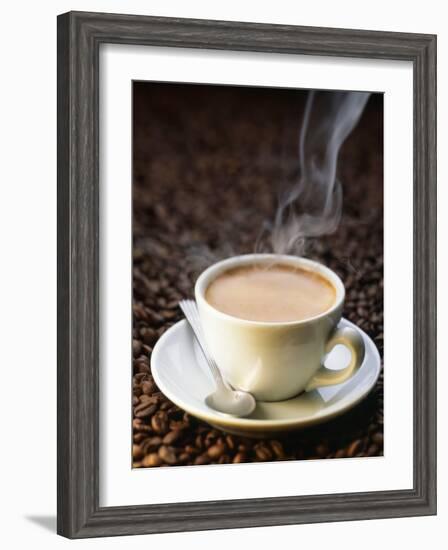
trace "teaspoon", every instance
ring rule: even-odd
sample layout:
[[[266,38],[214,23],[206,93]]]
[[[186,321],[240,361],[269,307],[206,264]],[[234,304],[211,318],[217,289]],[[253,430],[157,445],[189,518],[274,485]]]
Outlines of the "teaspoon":
[[[252,413],[255,408],[256,404],[255,398],[248,392],[232,389],[227,386],[216,363],[207,350],[196,303],[192,300],[181,300],[179,305],[192,329],[212,374],[216,385],[216,390],[206,397],[205,401],[208,406],[220,412],[236,416],[247,416]]]

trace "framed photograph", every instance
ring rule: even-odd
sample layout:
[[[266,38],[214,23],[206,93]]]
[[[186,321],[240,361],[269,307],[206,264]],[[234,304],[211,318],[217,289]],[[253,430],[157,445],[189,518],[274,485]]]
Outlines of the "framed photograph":
[[[73,538],[425,515],[436,514],[436,36],[428,35],[72,12],[58,16],[58,533]]]

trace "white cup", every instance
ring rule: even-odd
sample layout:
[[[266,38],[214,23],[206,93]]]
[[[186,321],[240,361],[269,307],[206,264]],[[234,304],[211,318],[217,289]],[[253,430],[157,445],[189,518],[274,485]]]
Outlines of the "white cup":
[[[365,352],[363,339],[358,331],[352,328],[339,326],[345,294],[344,284],[333,271],[319,263],[307,259],[284,255],[260,254],[249,254],[230,258],[219,262],[206,269],[199,277],[195,286],[195,296],[207,345],[211,354],[216,361],[224,377],[234,388],[251,392],[258,401],[279,401],[294,397],[303,391],[341,383],[352,377],[362,364]],[[217,276],[232,268],[254,264],[272,264],[273,262],[298,267],[318,273],[332,284],[336,292],[335,302],[327,311],[306,320],[287,322],[264,322],[245,320],[220,312],[205,300],[206,289]],[[325,357],[337,343],[346,346],[351,352],[350,364],[341,370],[329,370],[323,364]]]

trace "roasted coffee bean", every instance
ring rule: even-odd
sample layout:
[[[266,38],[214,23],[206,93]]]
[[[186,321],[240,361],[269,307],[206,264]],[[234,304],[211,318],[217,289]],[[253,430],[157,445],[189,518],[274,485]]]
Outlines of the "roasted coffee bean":
[[[132,423],[133,427],[133,429],[138,430],[142,424],[144,422],[140,419],[138,419],[134,418]]]
[[[222,456],[225,451],[225,446],[221,444],[217,444],[210,446],[207,450],[207,454],[211,459],[215,460],[221,456]]]
[[[200,453],[201,451],[201,449],[197,448],[192,445],[186,445],[185,447],[185,451],[190,454],[192,455],[196,455]]]
[[[163,439],[163,444],[166,445],[171,445],[174,443],[181,437],[182,433],[180,430],[172,430],[172,431],[165,435]]]
[[[198,455],[194,460],[194,464],[197,465],[202,465],[209,464],[210,462],[210,457],[207,455]]]
[[[178,315],[177,311],[176,311],[165,309],[160,312],[161,314],[162,320],[164,320],[168,321],[173,320],[178,317]]]
[[[139,396],[139,403],[142,404],[148,405],[149,404],[157,404],[158,400],[155,396],[151,395],[143,394]]]
[[[165,434],[168,430],[168,419],[166,413],[163,411],[159,411],[151,417],[151,426],[154,431],[159,434]]]
[[[134,357],[138,357],[140,354],[142,349],[142,345],[140,341],[134,339],[132,343],[133,353]]]
[[[166,400],[166,398],[163,394],[163,393],[157,390],[153,392],[152,397],[157,398],[158,403],[159,402],[162,402]]]
[[[263,461],[267,461],[272,460],[273,455],[271,450],[270,450],[268,446],[262,443],[258,443],[260,444],[255,445],[255,453],[258,460]]]
[[[156,467],[161,465],[162,464],[162,460],[160,456],[156,453],[151,453],[147,455],[142,459],[141,463],[143,467]]]
[[[133,381],[134,385],[138,385],[139,384],[144,380],[148,379],[148,375],[144,373],[136,373],[133,378]],[[136,364],[140,363],[140,358],[134,363]]]
[[[171,420],[169,424],[169,428],[172,430],[177,430],[175,429],[182,430],[188,428],[189,424],[183,420],[181,421],[175,420]]]
[[[143,456],[143,452],[140,446],[135,444],[133,446],[133,456],[134,460],[140,460]]]
[[[244,453],[240,452],[239,451],[234,457],[232,462],[236,464],[246,462],[246,456]]]
[[[138,373],[146,374],[149,373],[149,365],[146,365],[148,364],[141,362],[137,362],[134,368],[134,370]]]
[[[137,444],[141,443],[147,436],[148,435],[144,432],[134,432],[133,437],[133,442]]]
[[[174,416],[178,413],[180,413],[182,412],[180,408],[175,405],[172,405],[170,402],[170,407],[166,409],[167,415],[170,416]]]
[[[275,456],[280,459],[284,458],[286,456],[285,455],[282,443],[276,440],[271,440],[270,442],[270,446],[273,451]]]
[[[154,382],[147,380],[146,380],[141,383],[142,394],[151,395],[155,388],[155,386]]]
[[[152,432],[152,428],[146,424],[144,424],[143,420],[140,418],[135,418],[133,421],[133,426],[134,430],[141,432],[149,433]]]
[[[143,402],[134,408],[134,416],[137,418],[143,418],[151,416],[157,409],[157,405],[152,403],[147,403]]]
[[[141,444],[144,454],[146,454],[150,452],[158,450],[161,445],[162,445],[162,438],[158,436],[153,436],[155,437],[150,437]]]
[[[136,319],[139,320],[148,321],[148,320],[144,307],[140,304],[134,304],[133,307],[133,312]]]
[[[189,462],[190,458],[191,458],[189,454],[185,452],[184,452],[180,454],[178,458],[178,462],[182,464]]]
[[[144,343],[147,345],[151,345],[150,346],[154,344],[157,338],[156,331],[151,328],[147,327],[141,329],[140,333]]]
[[[160,314],[154,311],[150,310],[147,311],[149,319],[152,325],[161,325],[164,321],[164,317]]]
[[[166,463],[170,465],[174,465],[175,464],[177,460],[175,451],[173,447],[169,446],[162,445],[159,449],[158,453],[161,459]]]
[[[358,453],[359,453],[362,448],[363,444],[362,440],[357,439],[352,443],[351,443],[347,449],[347,457],[353,457]]]

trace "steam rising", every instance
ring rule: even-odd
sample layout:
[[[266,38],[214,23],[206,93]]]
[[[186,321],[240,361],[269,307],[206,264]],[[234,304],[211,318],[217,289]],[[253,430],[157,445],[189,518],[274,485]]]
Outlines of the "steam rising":
[[[338,228],[342,209],[342,187],[336,176],[337,161],[340,148],[359,120],[370,94],[362,92],[320,92],[310,91],[308,97],[300,135],[299,148],[300,175],[298,183],[282,197],[270,232],[271,246],[275,253],[303,255],[307,239],[333,233]]]

